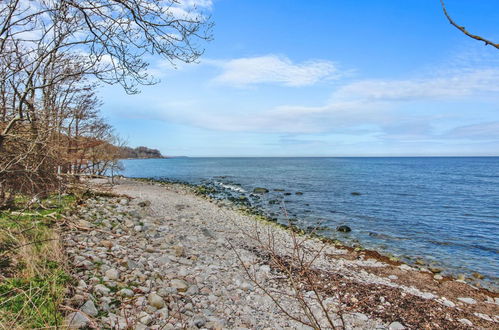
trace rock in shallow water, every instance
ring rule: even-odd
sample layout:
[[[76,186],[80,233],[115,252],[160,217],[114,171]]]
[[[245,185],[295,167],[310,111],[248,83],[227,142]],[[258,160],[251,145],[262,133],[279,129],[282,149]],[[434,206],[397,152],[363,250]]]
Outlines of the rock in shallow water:
[[[336,227],[337,231],[342,232],[350,232],[351,230],[351,228],[350,227],[345,225],[340,225],[342,226],[338,226],[337,229]]]

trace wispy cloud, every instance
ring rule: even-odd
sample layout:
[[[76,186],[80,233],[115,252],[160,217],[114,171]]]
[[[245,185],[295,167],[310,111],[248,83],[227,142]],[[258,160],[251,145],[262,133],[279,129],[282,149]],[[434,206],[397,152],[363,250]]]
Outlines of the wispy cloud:
[[[271,108],[256,108],[252,111],[233,109],[215,109],[210,107],[194,108],[184,111],[176,111],[171,108],[159,110],[157,115],[166,120],[219,131],[236,131],[289,134],[326,134],[376,135],[382,139],[404,138],[410,139],[443,138],[450,135],[434,129],[434,124],[443,118],[455,116],[449,103],[470,100],[491,102],[499,105],[498,97],[494,96],[499,92],[499,69],[484,69],[470,70],[466,69],[462,72],[439,73],[438,75],[408,79],[379,79],[359,80],[344,84],[332,92],[330,98],[321,105],[316,106],[302,105],[283,105]],[[485,129],[489,132],[495,130],[497,123],[484,127],[471,126],[457,129],[451,134],[465,136],[478,135]],[[443,105],[441,111],[426,113],[418,104],[429,103]],[[258,76],[250,81],[263,81],[264,76]],[[243,83],[251,80],[243,77]],[[280,80],[286,80],[281,75]]]
[[[499,69],[479,69],[477,70],[467,70],[463,72],[456,72],[430,77],[419,78],[400,80],[364,80],[345,85],[333,94],[333,100],[350,99],[362,99],[367,101],[384,102],[402,101],[428,99],[440,99],[461,98],[479,92],[495,92],[499,91]]]
[[[481,140],[499,139],[499,121],[495,121],[493,122],[488,122],[457,127],[447,132],[444,136],[451,138]]]
[[[179,2],[180,6],[184,7],[185,8],[196,8],[194,7],[201,8],[211,8],[213,4],[213,1],[211,0],[180,0]]]
[[[339,71],[333,62],[322,60],[312,60],[300,63],[294,63],[288,58],[284,56],[270,55],[265,56],[241,58],[224,61],[222,60],[208,60],[203,62],[219,67],[223,71],[212,80],[217,83],[237,87],[243,87],[258,84],[274,84],[295,87],[312,85],[320,81],[331,79],[335,79],[341,76]]]

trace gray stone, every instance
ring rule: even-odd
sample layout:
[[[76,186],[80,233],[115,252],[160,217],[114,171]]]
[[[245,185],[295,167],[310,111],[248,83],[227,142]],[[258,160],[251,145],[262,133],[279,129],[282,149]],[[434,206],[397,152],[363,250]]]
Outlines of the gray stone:
[[[406,264],[401,264],[399,267],[401,270],[410,271],[412,270],[412,267],[411,267]]]
[[[156,314],[160,319],[164,319],[164,320],[169,318],[169,311],[167,307],[163,308],[162,308],[158,310],[157,310]]]
[[[404,327],[401,323],[397,322],[392,322],[389,326],[389,330],[401,330],[405,329],[405,325]]]
[[[485,320],[492,322],[494,322],[494,321],[489,315],[481,313],[474,313],[474,315]]]
[[[97,284],[94,288],[94,290],[95,292],[105,296],[109,295],[110,289],[105,286],[101,284]]]
[[[193,322],[196,327],[201,328],[206,324],[206,319],[203,317],[197,317],[199,318],[195,318]]]
[[[198,286],[194,285],[189,287],[186,293],[189,295],[195,295],[199,293],[199,289]]]
[[[455,307],[455,303],[451,302],[453,301],[447,300],[443,300],[442,304],[448,307],[452,307],[451,308]]]
[[[476,304],[476,300],[472,299],[474,298],[464,297],[460,297],[456,299],[460,300],[459,301],[469,304]]]
[[[114,269],[110,269],[105,272],[105,276],[110,280],[118,280],[119,278],[119,273],[116,269],[112,268]]]
[[[265,188],[259,187],[255,188],[254,187],[253,193],[260,194],[265,194],[269,192],[269,190]]]
[[[473,326],[473,324],[470,320],[463,318],[464,319],[459,319],[458,321],[464,324],[469,326]]]
[[[97,307],[96,309],[94,302],[91,300],[89,300],[85,302],[85,303],[81,308],[80,310],[84,313],[91,316],[97,316],[98,312]]]
[[[134,296],[134,292],[132,290],[124,288],[125,289],[122,289],[117,293],[121,296],[126,297],[130,297]]]
[[[158,265],[162,266],[170,263],[170,258],[167,256],[163,256],[159,258],[156,261]]]
[[[148,304],[152,306],[159,309],[164,307],[165,306],[165,302],[162,297],[158,295],[155,293],[151,293],[148,297]]]
[[[170,283],[171,287],[175,288],[180,292],[185,292],[187,291],[189,286],[188,285],[184,280],[177,279],[173,279]]]
[[[139,314],[139,319],[141,324],[147,325],[151,324],[153,320],[153,317],[150,315],[144,312],[143,312]]]
[[[81,219],[78,220],[78,225],[84,227],[88,228],[93,227],[93,224],[88,221]]]
[[[69,329],[81,329],[87,326],[87,325],[90,321],[89,318],[82,313],[80,312],[73,312],[66,316],[64,324]]]

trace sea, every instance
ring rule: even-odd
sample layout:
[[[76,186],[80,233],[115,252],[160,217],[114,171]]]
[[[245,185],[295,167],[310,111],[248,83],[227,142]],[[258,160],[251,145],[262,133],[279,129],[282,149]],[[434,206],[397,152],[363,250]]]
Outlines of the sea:
[[[442,268],[444,276],[463,274],[470,278],[482,277],[476,274],[486,277],[479,283],[496,291],[499,286],[499,157],[446,157],[334,158],[187,158],[123,160],[122,176],[136,178],[150,178],[158,180],[181,182],[208,187],[214,198],[242,201],[282,223],[291,223],[307,229],[313,228],[321,235],[342,241],[346,244],[375,250],[411,264],[421,263]],[[337,227],[342,225],[350,226],[351,232],[337,232]],[[254,188],[265,188],[269,192],[261,194],[254,193]]]

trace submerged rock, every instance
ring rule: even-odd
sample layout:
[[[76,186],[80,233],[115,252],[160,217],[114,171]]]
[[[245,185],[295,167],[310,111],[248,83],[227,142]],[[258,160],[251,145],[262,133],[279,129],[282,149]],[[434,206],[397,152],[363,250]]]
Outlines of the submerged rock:
[[[268,193],[269,191],[268,189],[260,187],[256,187],[258,188],[254,188],[253,193],[262,194]]]
[[[303,195],[303,192],[297,191],[299,192],[295,192],[296,195]]]
[[[336,229],[337,231],[342,232],[350,232],[351,230],[351,228],[349,226],[345,225],[340,225],[342,226],[338,226]]]
[[[473,272],[475,273],[472,273],[472,276],[477,279],[484,279],[485,276],[477,272]]]

